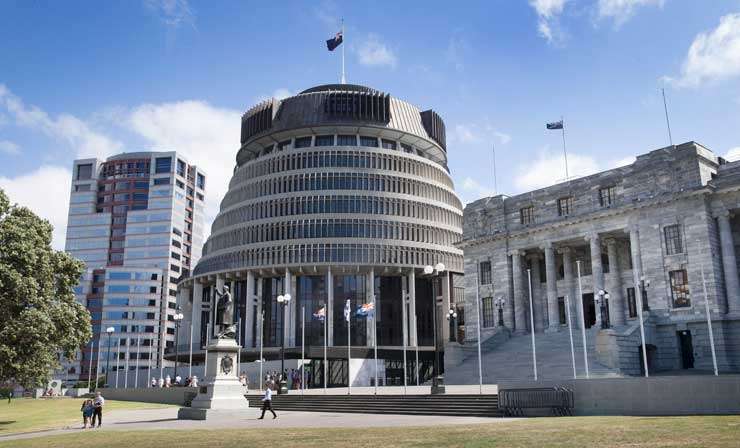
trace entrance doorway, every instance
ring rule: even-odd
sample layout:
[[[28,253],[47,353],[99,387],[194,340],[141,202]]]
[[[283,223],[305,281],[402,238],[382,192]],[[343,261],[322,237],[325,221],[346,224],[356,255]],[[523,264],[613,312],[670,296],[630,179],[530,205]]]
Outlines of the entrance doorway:
[[[679,339],[679,345],[681,353],[682,367],[684,369],[689,369],[694,367],[693,345],[691,332],[687,330],[677,332]]]
[[[591,328],[596,322],[596,310],[594,298],[594,293],[588,293],[582,295],[583,306],[584,322],[585,328]]]

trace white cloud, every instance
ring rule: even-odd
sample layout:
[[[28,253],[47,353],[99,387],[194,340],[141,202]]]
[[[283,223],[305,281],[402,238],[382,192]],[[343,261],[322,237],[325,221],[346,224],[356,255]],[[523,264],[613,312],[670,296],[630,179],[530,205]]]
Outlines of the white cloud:
[[[629,156],[621,159],[616,160],[612,162],[610,168],[616,168],[626,166],[633,164],[636,160],[636,156]]]
[[[127,124],[131,130],[147,139],[156,150],[175,150],[183,153],[191,163],[196,164],[203,169],[208,177],[206,195],[206,220],[207,224],[206,235],[210,232],[210,224],[219,210],[219,205],[227,190],[239,144],[241,120],[241,111],[217,108],[203,101],[181,101],[181,102],[157,104],[145,104],[138,107],[130,113]]]
[[[195,17],[194,13],[187,0],[144,0],[144,4],[148,9],[156,14],[165,25],[171,28],[177,28],[184,24],[194,25]]]
[[[38,215],[48,220],[54,226],[52,246],[59,251],[64,248],[71,183],[71,171],[65,168],[54,166],[43,166],[32,172],[12,178],[0,177],[0,187],[4,190],[12,202],[28,207]]]
[[[720,81],[740,75],[740,12],[722,16],[716,29],[698,34],[689,48],[687,56],[683,63],[680,77],[676,79],[668,77],[663,78],[677,87],[696,87],[706,82]]]
[[[513,139],[510,135],[495,129],[491,124],[487,123],[478,123],[456,124],[452,130],[449,139],[451,143],[469,144],[489,142],[494,141],[506,145]]]
[[[550,44],[557,44],[563,41],[564,35],[560,28],[559,17],[563,12],[565,4],[568,0],[529,0],[529,4],[536,12],[538,16],[538,30],[541,36],[545,38]]]
[[[546,146],[538,155],[536,159],[520,166],[517,171],[515,182],[515,186],[521,191],[529,191],[565,181],[565,163],[563,154],[558,152],[552,153]],[[568,167],[570,177],[580,177],[589,175],[598,172],[600,169],[595,159],[591,157],[573,153],[568,153]]]
[[[392,68],[396,67],[398,60],[393,50],[380,40],[379,36],[370,33],[365,40],[361,42],[358,48],[358,55],[360,64],[367,66],[388,66]]]
[[[270,95],[260,95],[255,98],[255,103],[259,103],[273,98],[280,100],[295,95],[289,89],[285,88],[278,88]]]
[[[732,148],[724,155],[725,159],[729,161],[735,161],[740,160],[740,146]]]
[[[19,146],[13,142],[6,140],[0,140],[0,152],[10,155],[16,155],[20,153]]]
[[[485,197],[494,196],[496,193],[494,189],[483,185],[476,180],[470,177],[465,177],[460,185],[460,194],[466,203]]]
[[[85,122],[69,114],[61,114],[55,118],[36,106],[26,106],[22,100],[11,92],[4,85],[0,84],[0,107],[6,109],[17,125],[42,132],[55,139],[65,141],[75,149],[78,158],[95,157],[105,157],[119,151],[122,147],[121,143],[111,139],[104,135],[94,130]]]
[[[599,19],[613,19],[616,27],[619,27],[633,16],[637,8],[645,6],[654,6],[663,7],[665,0],[598,0],[597,11]]]

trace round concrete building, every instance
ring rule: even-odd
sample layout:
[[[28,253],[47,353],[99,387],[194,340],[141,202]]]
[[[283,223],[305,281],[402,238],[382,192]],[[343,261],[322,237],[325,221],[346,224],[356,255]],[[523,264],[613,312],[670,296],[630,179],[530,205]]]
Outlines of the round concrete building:
[[[454,190],[447,163],[444,121],[432,110],[423,111],[384,92],[358,85],[321,85],[282,100],[272,99],[250,108],[242,117],[241,141],[232,178],[200,260],[190,277],[179,284],[183,312],[204,345],[208,331],[213,332],[215,291],[228,284],[235,301],[242,363],[259,359],[261,346],[264,360],[287,359],[286,368],[297,368],[303,341],[310,387],[323,387],[324,340],[327,340],[328,386],[374,384],[374,340],[377,336],[379,384],[403,384],[404,349],[406,345],[407,384],[415,384],[418,364],[422,383],[431,378],[434,355],[434,317],[436,313],[438,345],[457,335],[456,325],[462,326],[462,315],[448,324],[448,310],[455,307],[455,278],[463,273],[463,252],[452,245],[462,237],[462,204]],[[352,359],[348,369],[348,335],[345,308],[348,302],[351,310],[349,333]],[[428,276],[424,268],[442,263],[446,269]],[[375,310],[365,317],[361,306],[373,303]],[[301,325],[303,312],[305,342]]]

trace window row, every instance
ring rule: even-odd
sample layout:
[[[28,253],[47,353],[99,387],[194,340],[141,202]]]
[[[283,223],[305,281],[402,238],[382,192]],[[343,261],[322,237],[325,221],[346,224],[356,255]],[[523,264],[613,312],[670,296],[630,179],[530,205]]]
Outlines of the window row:
[[[452,182],[448,174],[439,167],[406,157],[378,152],[348,151],[330,151],[313,150],[302,152],[288,153],[251,163],[241,168],[235,175],[231,182],[231,186],[257,177],[285,171],[321,168],[343,168],[380,169],[418,176],[438,182],[452,188]]]
[[[424,182],[393,176],[380,175],[361,173],[309,173],[273,179],[267,179],[251,183],[227,193],[222,203],[222,207],[228,207],[237,203],[264,196],[306,191],[349,190],[376,191],[411,195],[441,202],[462,208],[462,204],[455,194],[440,187]]]
[[[235,224],[258,219],[265,219],[288,216],[325,213],[376,214],[388,216],[398,216],[426,220],[462,228],[462,216],[447,209],[410,200],[378,197],[354,196],[312,196],[310,197],[289,197],[249,204],[220,214],[214,222],[213,228],[218,229]]]
[[[616,186],[607,186],[599,189],[598,197],[600,207],[609,207],[616,202]],[[568,196],[557,199],[557,206],[558,216],[564,217],[574,214],[574,196]],[[523,225],[527,225],[535,223],[535,208],[532,204],[519,208],[519,222]]]
[[[420,266],[433,265],[441,262],[450,270],[456,272],[462,272],[462,255],[452,253],[444,251],[421,248],[410,248],[397,245],[393,246],[362,244],[301,244],[248,249],[203,259],[199,262],[193,275],[199,275],[216,271],[291,264],[336,263],[355,264],[370,264]]]
[[[431,226],[389,221],[324,219],[318,220],[312,220],[289,221],[256,225],[230,231],[226,233],[212,236],[207,243],[207,253],[235,246],[272,241],[319,238],[348,238],[389,239],[450,246],[461,239],[461,234]]]

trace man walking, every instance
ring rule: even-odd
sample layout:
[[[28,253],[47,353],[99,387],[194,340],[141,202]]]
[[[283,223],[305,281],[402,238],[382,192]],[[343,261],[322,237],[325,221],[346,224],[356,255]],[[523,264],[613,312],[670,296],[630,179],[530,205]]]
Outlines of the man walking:
[[[262,399],[262,413],[260,419],[264,418],[265,411],[269,409],[273,415],[273,419],[278,418],[272,407],[271,403],[272,391],[269,383],[265,383],[265,390],[264,395]]]
[[[97,427],[100,427],[102,423],[102,412],[105,401],[104,397],[102,396],[100,392],[96,392],[95,400],[94,398],[93,403],[93,411],[92,422],[91,427],[95,427],[96,417],[97,419]]]

